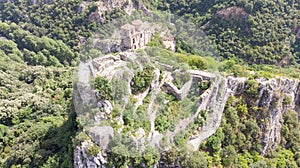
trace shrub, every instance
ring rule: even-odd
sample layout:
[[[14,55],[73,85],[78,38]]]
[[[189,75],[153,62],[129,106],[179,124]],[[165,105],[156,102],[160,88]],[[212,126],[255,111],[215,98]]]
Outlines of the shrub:
[[[137,71],[134,75],[133,79],[132,80],[132,90],[133,94],[135,94],[139,92],[144,92],[150,85],[154,77],[153,71],[153,67],[147,66],[141,71]]]
[[[88,146],[86,150],[86,154],[90,156],[94,156],[98,154],[100,152],[100,148],[95,144],[91,144],[93,145]]]
[[[248,80],[245,82],[246,88],[247,88],[245,93],[247,93],[245,94],[251,98],[256,98],[258,95],[258,91],[259,87],[257,82],[253,79],[252,80]]]
[[[154,47],[164,48],[163,42],[163,38],[161,37],[160,36],[157,32],[152,38],[151,40],[147,45],[147,46]]]
[[[201,81],[203,82],[198,82],[198,86],[201,91],[202,91],[206,90],[210,87],[211,83],[210,81]]]
[[[284,104],[282,105],[289,105],[293,102],[292,101],[290,96],[288,96],[284,98],[282,103]]]
[[[99,94],[98,98],[102,100],[104,99],[105,100],[112,100],[112,87],[109,81],[103,77],[99,77],[99,76],[95,78],[94,85],[95,89],[99,92]]]

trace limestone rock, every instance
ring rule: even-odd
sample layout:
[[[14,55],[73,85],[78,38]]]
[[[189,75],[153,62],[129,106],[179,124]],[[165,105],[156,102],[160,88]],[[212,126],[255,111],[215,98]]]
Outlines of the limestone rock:
[[[107,146],[112,137],[114,137],[114,131],[112,127],[110,126],[95,126],[91,128],[90,127],[89,133],[93,138],[94,141],[99,145],[101,149],[106,149]]]

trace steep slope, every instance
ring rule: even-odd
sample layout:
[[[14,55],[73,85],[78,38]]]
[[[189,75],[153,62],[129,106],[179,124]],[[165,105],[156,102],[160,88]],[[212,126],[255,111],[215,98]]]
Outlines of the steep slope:
[[[183,164],[167,160],[174,159],[185,163],[184,156],[199,149],[205,151],[216,159],[221,156],[220,162],[213,161],[210,166],[231,166],[241,164],[244,157],[250,158],[255,157],[259,154],[264,157],[259,157],[255,160],[245,161],[244,165],[254,165],[262,162],[269,166],[286,164],[293,167],[299,164],[298,152],[299,136],[296,129],[300,126],[299,122],[294,122],[296,128],[292,128],[284,119],[286,114],[297,114],[300,96],[299,92],[300,86],[299,80],[279,77],[267,80],[260,78],[252,79],[229,76],[224,78],[220,75],[196,70],[189,70],[185,71],[178,69],[176,61],[166,63],[161,61],[157,55],[147,56],[148,52],[155,52],[156,48],[147,48],[138,52],[125,52],[114,56],[108,55],[97,58],[85,64],[85,68],[79,70],[79,77],[84,73],[85,80],[88,74],[94,74],[95,78],[100,78],[121,90],[110,90],[112,98],[101,99],[101,95],[108,93],[102,89],[97,89],[95,81],[96,92],[91,87],[82,90],[82,86],[86,86],[85,82],[79,81],[75,98],[78,106],[78,113],[86,134],[87,138],[79,141],[83,147],[78,146],[75,155],[76,161],[74,165],[87,167],[104,165],[135,166],[139,164],[167,166]],[[149,76],[138,75],[150,66],[154,75],[145,87],[135,90],[137,82],[141,82]],[[164,152],[169,152],[173,149],[178,149],[183,153],[172,156],[168,154],[158,162],[157,155],[147,153],[147,148],[160,152],[162,157]],[[92,140],[100,147],[101,151],[93,154],[87,154],[88,149],[93,145]],[[179,86],[177,82],[175,72],[180,72],[183,81],[185,75],[191,75]],[[270,156],[269,154],[279,149],[278,156]],[[123,146],[125,140],[132,143],[130,147]],[[177,60],[175,52],[173,56],[169,55],[169,60]],[[292,152],[287,156],[281,157],[281,152]],[[145,155],[153,158],[149,162],[144,160]],[[106,101],[110,102],[108,107],[102,105]],[[288,140],[280,134],[287,135],[289,131]],[[229,159],[226,152],[231,152]],[[208,80],[210,85],[204,85]],[[100,96],[94,97],[95,92]],[[134,148],[139,150],[133,153]],[[235,158],[236,154],[242,157]],[[281,131],[283,126],[285,131]],[[139,80],[135,80],[138,76]]]
[[[0,53],[0,129],[0,167],[38,167],[42,166],[55,167],[72,167],[73,153],[72,141],[71,137],[75,135],[76,131],[76,116],[74,112],[72,114],[71,98],[73,87],[72,82],[73,68],[67,67],[57,67],[29,66],[22,60],[23,54],[17,47],[15,43],[7,39],[0,42],[1,46]],[[4,43],[6,46],[2,48]]]
[[[287,1],[256,0],[254,1],[241,0],[229,1],[208,1],[204,0],[188,1],[182,0],[178,1],[169,0],[165,1],[150,1],[144,2],[151,8],[155,8],[160,10],[169,11],[175,14],[189,18],[206,32],[214,42],[221,56],[227,59],[234,59],[239,58],[251,64],[263,63],[268,64],[275,64],[282,65],[299,63],[299,39],[297,32],[299,25],[299,11],[300,5],[298,1],[291,0]]]
[[[106,167],[130,165],[144,167],[155,165],[164,167],[300,167],[299,87],[299,76],[300,44],[299,1],[290,0],[284,1],[259,0],[209,1],[205,0],[179,1],[168,0],[164,1],[150,0],[144,1],[130,0],[70,1],[34,0],[18,1],[0,0],[0,146],[0,167],[73,167],[73,144],[76,148],[74,161],[80,165],[93,166],[105,163]],[[189,80],[188,74],[197,78],[197,74],[183,70],[162,74],[170,65],[177,67],[176,60],[181,60],[198,70],[208,68],[213,59],[186,53],[198,53],[189,42],[195,40],[192,35],[187,42],[180,38],[186,33],[186,28],[174,35],[177,44],[176,49],[180,54],[162,50],[148,54],[152,57],[160,56],[162,60],[158,69],[154,60],[155,70],[146,68],[140,61],[149,61],[148,56],[134,63],[126,65],[118,64],[119,70],[112,68],[108,62],[107,69],[100,75],[98,89],[103,89],[101,93],[95,92],[88,80],[93,74],[82,73],[83,78],[73,94],[73,71],[79,60],[98,57],[101,53],[95,49],[79,53],[87,39],[96,31],[101,34],[109,34],[105,24],[127,14],[148,13],[152,11],[156,16],[171,19],[161,10],[190,19],[196,24],[191,27],[197,31],[199,27],[208,34],[222,62],[213,69],[220,69],[224,75],[212,78],[209,74],[201,70],[200,83]],[[195,87],[199,101],[183,101],[178,99],[189,97],[186,92]],[[103,100],[98,104],[99,96],[107,98],[118,103],[110,103]],[[82,100],[92,101],[92,106],[82,107]],[[149,145],[139,147],[139,153],[135,153],[137,145],[149,141]],[[77,123],[71,100],[72,96],[75,103],[74,110],[78,111]],[[158,43],[161,39],[153,39],[152,46],[164,46]],[[82,69],[89,73],[90,65],[86,64]],[[115,106],[129,102],[136,106]],[[125,136],[114,136],[117,132],[126,132]],[[132,81],[140,82],[137,86],[130,80],[135,76],[140,76]],[[103,144],[111,149],[105,154]],[[138,51],[134,54],[145,56],[145,52]],[[185,144],[192,144],[192,148],[200,150],[193,151]],[[124,66],[128,74],[121,73]],[[94,125],[89,131],[83,128]],[[182,22],[186,27],[191,26],[186,22]],[[87,159],[81,163],[82,156]],[[259,65],[263,63],[275,66]],[[204,52],[202,56],[211,55]],[[77,89],[81,91],[78,98]],[[287,74],[290,78],[282,77]],[[113,142],[109,141],[114,135]],[[106,62],[102,60],[98,65]],[[76,134],[78,122],[79,130]],[[121,54],[116,52],[113,56]]]

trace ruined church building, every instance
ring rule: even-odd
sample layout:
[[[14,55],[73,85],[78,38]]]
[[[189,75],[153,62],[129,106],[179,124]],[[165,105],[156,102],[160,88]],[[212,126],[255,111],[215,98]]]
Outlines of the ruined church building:
[[[121,27],[122,33],[122,38],[121,47],[124,49],[137,49],[145,46],[150,42],[153,31],[151,29],[149,23],[143,22],[140,20],[135,20],[131,23],[133,24],[126,24]]]

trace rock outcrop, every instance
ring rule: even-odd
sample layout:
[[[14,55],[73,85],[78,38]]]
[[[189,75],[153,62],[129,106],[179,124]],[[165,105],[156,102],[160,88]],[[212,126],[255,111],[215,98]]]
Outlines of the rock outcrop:
[[[263,133],[262,137],[264,146],[261,152],[262,154],[266,153],[267,149],[273,149],[279,145],[281,137],[280,132],[281,134],[281,130],[283,119],[283,114],[288,110],[296,110],[299,114],[300,86],[299,80],[294,79],[280,78],[275,78],[267,80],[263,79],[259,79],[256,81],[260,84],[258,97],[257,106],[265,111],[267,113],[262,113],[257,117],[262,119],[266,119],[264,123],[260,126]]]
[[[145,12],[145,13],[149,13],[149,11],[143,3],[139,1],[135,0],[98,0],[100,1],[96,1],[95,3],[97,6],[96,10],[89,15],[89,21],[103,22],[106,20],[105,15],[115,10],[124,10],[127,14],[131,14],[133,10],[141,10]],[[87,2],[83,1],[81,5],[79,6],[78,13],[82,13],[86,10],[88,5],[89,5],[89,2]]]
[[[74,151],[74,168],[95,168],[100,167],[105,164],[108,162],[104,159],[104,158],[101,153],[101,151],[97,154],[94,156],[89,156],[87,153],[87,148],[93,144],[91,140],[88,140],[81,143],[80,146],[76,146],[75,150]]]
[[[251,99],[248,101],[254,101],[257,107],[262,110],[256,117],[259,120],[264,119],[265,122],[260,123],[260,131],[264,134],[260,138],[262,141],[263,147],[261,150],[261,154],[264,155],[268,149],[274,149],[280,144],[281,134],[281,129],[283,121],[283,114],[288,110],[293,110],[298,112],[300,117],[299,109],[300,103],[300,84],[299,80],[294,79],[290,79],[280,77],[274,78],[268,80],[264,79],[255,79],[259,87],[258,89],[258,93],[255,97],[255,99]],[[239,78],[230,76],[225,79],[225,88],[221,89],[221,91],[219,87],[218,89],[213,92],[216,93],[215,91],[222,92],[223,97],[218,96],[219,104],[219,110],[212,111],[212,113],[209,113],[207,121],[202,128],[199,134],[190,141],[196,149],[202,140],[207,138],[214,133],[219,126],[221,121],[221,117],[224,109],[225,104],[229,95],[238,95],[249,96],[246,92],[247,86],[245,82],[248,79],[244,78]]]
[[[194,118],[198,117],[199,113],[204,110],[207,111],[207,118],[203,125],[198,127],[198,129],[194,131],[194,134],[189,142],[195,150],[197,150],[201,142],[209,137],[214,134],[219,127],[221,122],[223,111],[229,95],[234,95],[237,91],[241,89],[241,86],[243,86],[246,78],[238,78],[230,76],[225,78],[220,75],[212,74],[204,72],[201,73],[193,70],[193,75],[198,74],[198,75],[202,74],[202,76],[207,78],[210,77],[214,77],[214,79],[211,87],[202,94],[199,103],[200,104],[197,112]]]
[[[268,149],[273,149],[280,144],[280,131],[282,126],[283,114],[288,110],[294,110],[299,112],[300,100],[300,80],[283,78],[265,79],[254,79],[257,86],[254,97],[247,92],[248,87],[247,78],[243,77],[223,76],[217,73],[211,73],[198,70],[189,70],[185,71],[191,76],[191,79],[185,82],[179,90],[174,84],[171,71],[175,68],[170,65],[162,64],[156,60],[152,62],[162,67],[166,67],[164,71],[155,67],[153,72],[155,75],[149,87],[142,93],[137,94],[130,97],[136,100],[134,104],[132,113],[136,112],[139,106],[143,105],[144,101],[149,93],[151,92],[145,112],[149,118],[151,130],[147,134],[143,127],[129,134],[131,139],[143,149],[144,142],[155,147],[163,148],[160,143],[164,135],[156,130],[154,123],[159,106],[168,103],[168,100],[162,101],[162,104],[156,104],[156,99],[159,94],[172,94],[180,101],[186,98],[191,92],[201,94],[196,96],[195,103],[196,109],[188,116],[180,118],[178,122],[172,130],[167,130],[165,135],[171,144],[176,134],[185,129],[201,115],[201,112],[205,111],[207,116],[204,122],[195,130],[190,138],[189,142],[194,149],[198,149],[200,143],[215,133],[220,126],[225,105],[229,96],[243,96],[248,97],[247,101],[251,101],[256,106],[264,111],[257,114],[256,118],[265,120],[259,126],[262,133],[260,137],[263,147],[260,154],[264,155]],[[110,80],[115,76],[119,77],[126,72],[127,76],[125,83],[129,93],[131,92],[130,83],[135,71],[143,68],[143,63],[151,64],[151,58],[139,57],[135,52],[124,52],[117,55],[107,55],[103,57],[92,60],[88,63],[82,65],[79,69],[81,75],[87,73],[88,75],[79,78],[78,95],[74,96],[85,103],[95,103],[97,108],[97,102],[95,96],[88,96],[88,94],[95,94],[92,90],[87,81],[90,74],[103,76]],[[100,123],[94,122],[98,125],[89,128],[89,135],[104,151],[114,134],[122,132],[124,122],[121,115],[116,117],[116,122],[121,125],[115,133],[111,126],[99,126]],[[97,161],[87,157],[86,161],[77,159],[84,155],[82,147],[77,147],[75,152],[77,157],[76,164],[90,166],[98,165]],[[98,105],[104,109],[103,114],[110,115],[114,105],[107,101],[101,101]],[[207,89],[202,90],[201,92],[193,90],[199,83],[208,81],[210,83]],[[78,109],[80,115],[83,108],[78,108],[78,106],[84,104],[77,100]],[[130,66],[135,65],[135,70]]]

